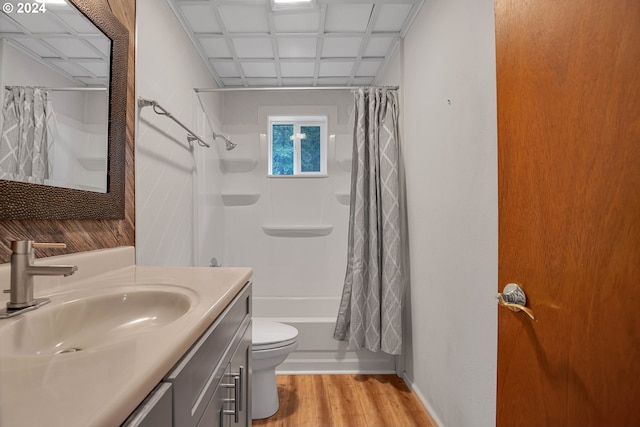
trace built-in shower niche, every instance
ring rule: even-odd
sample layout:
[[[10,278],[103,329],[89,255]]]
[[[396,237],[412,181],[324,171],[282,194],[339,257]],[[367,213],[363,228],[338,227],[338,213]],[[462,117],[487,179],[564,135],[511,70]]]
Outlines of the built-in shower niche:
[[[297,237],[302,238],[326,236],[333,231],[333,225],[317,225],[313,226],[309,225],[263,225],[262,227],[265,234],[276,237]]]
[[[226,193],[222,192],[221,196],[224,206],[248,206],[257,203],[260,197],[260,193]]]
[[[334,175],[334,196],[337,202],[341,205],[350,205],[350,182],[352,166],[353,147],[352,136],[344,133],[342,134],[337,134],[335,138],[334,149],[333,173]]]
[[[346,191],[342,192],[338,191],[334,193],[334,195],[339,204],[344,205],[350,205],[350,192]]]
[[[262,163],[260,157],[263,150],[259,133],[229,133],[224,135],[236,144],[234,150],[226,150],[222,144],[218,147],[220,154],[220,168],[225,177],[221,197],[224,206],[231,207],[251,206],[257,203],[261,196],[258,176],[260,169],[258,165]]]

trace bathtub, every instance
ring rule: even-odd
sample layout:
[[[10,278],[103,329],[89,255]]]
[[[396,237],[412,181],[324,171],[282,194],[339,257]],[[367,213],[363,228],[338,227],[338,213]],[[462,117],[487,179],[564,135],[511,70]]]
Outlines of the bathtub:
[[[336,341],[333,337],[336,317],[341,297],[265,297],[253,296],[253,317],[266,319],[291,325],[298,329],[299,333],[297,350],[290,354],[286,361],[278,367],[277,373],[286,374],[337,373],[395,373],[395,358],[385,353],[376,353],[362,349],[354,352],[348,348],[347,342]]]

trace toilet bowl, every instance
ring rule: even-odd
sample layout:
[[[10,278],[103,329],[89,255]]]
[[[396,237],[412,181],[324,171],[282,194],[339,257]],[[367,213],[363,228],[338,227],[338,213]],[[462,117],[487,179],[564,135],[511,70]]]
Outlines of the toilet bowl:
[[[297,342],[298,330],[292,326],[262,319],[253,319],[252,330],[252,419],[261,419],[269,417],[277,412],[279,405],[275,373],[276,367],[284,361],[290,353],[297,348]]]

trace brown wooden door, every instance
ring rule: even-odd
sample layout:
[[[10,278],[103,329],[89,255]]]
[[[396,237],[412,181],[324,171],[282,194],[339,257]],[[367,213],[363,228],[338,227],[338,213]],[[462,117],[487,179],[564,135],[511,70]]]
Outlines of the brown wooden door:
[[[499,427],[530,426],[640,426],[640,0],[496,0],[499,178],[499,292],[509,281],[520,284],[537,319],[532,321],[526,315],[499,308],[497,423]]]

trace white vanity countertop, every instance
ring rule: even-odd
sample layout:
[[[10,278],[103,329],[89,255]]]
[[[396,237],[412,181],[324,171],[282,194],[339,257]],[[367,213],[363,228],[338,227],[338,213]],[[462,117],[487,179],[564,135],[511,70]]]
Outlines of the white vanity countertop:
[[[135,335],[101,348],[89,349],[74,353],[51,355],[0,356],[0,426],[5,427],[115,427],[120,425],[221,313],[252,276],[251,268],[165,267],[145,267],[133,265],[134,248],[118,248],[112,250],[94,251],[81,254],[46,258],[35,263],[46,264],[78,264],[78,273],[68,278],[36,278],[34,296],[54,298],[72,290],[86,292],[112,286],[123,286],[141,288],[160,284],[180,287],[197,299],[186,314],[169,324],[157,329]],[[3,328],[31,314],[26,313],[9,319],[0,319],[0,338]],[[8,288],[8,265],[0,265],[0,280],[3,286]],[[0,304],[5,305],[6,295],[0,298]]]

